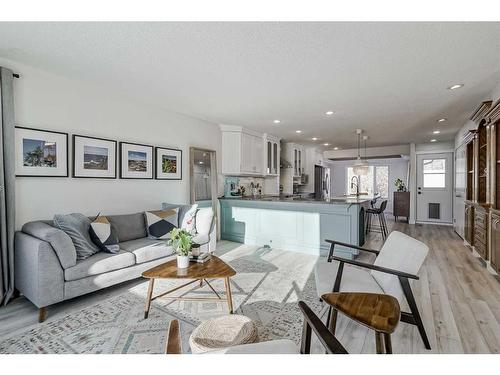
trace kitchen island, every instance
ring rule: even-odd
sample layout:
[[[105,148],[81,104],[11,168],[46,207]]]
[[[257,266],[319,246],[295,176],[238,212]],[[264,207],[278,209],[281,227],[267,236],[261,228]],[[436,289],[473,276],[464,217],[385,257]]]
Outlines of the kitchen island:
[[[228,240],[241,243],[307,253],[317,255],[324,255],[328,253],[329,245],[325,240],[330,239],[361,246],[364,244],[364,214],[369,205],[371,197],[339,197],[326,200],[319,200],[293,197],[289,198],[274,197],[246,198],[220,198],[221,216],[221,239]],[[359,254],[357,250],[341,247],[336,247],[336,254],[352,259]]]

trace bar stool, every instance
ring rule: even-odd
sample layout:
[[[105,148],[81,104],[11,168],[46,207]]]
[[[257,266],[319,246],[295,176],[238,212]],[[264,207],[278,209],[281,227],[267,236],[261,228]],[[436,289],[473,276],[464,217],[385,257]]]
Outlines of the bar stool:
[[[386,221],[385,217],[384,212],[387,206],[387,200],[383,200],[379,208],[371,208],[366,210],[366,234],[372,232],[381,233],[384,241],[387,237],[388,233]],[[372,224],[372,216],[378,215],[379,225]]]
[[[377,354],[392,354],[392,345],[390,336],[395,330],[401,318],[400,306],[397,299],[392,296],[384,294],[348,292],[334,292],[321,295],[321,299],[333,308],[332,315],[329,324],[329,330],[335,335],[337,315],[339,311],[351,319],[375,331],[376,347]]]

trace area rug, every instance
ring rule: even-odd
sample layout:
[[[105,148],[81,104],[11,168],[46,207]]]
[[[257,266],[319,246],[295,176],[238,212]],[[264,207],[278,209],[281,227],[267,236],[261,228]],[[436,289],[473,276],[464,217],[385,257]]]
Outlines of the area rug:
[[[228,313],[226,302],[201,302],[175,301],[160,299],[153,301],[148,320],[144,319],[143,312],[147,286],[146,281],[115,296],[77,311],[68,312],[66,316],[35,325],[0,341],[0,353],[164,353],[167,329],[171,319],[178,319],[180,323],[183,353],[190,353],[188,342],[190,333],[202,321]],[[260,341],[287,338],[299,343],[303,321],[297,302],[303,299],[316,313],[322,309],[315,290],[313,268],[318,257],[300,253],[235,244],[219,256],[238,272],[231,280],[235,312],[250,317],[257,325]],[[202,289],[197,286],[183,288],[180,294],[193,296],[212,293],[206,284]],[[180,284],[173,281],[161,280],[155,284],[155,293],[160,293]],[[224,287],[222,280],[214,280],[211,285],[223,295]]]

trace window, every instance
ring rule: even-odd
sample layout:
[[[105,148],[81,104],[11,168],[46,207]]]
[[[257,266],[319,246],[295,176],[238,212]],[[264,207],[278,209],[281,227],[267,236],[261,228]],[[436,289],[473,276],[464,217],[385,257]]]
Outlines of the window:
[[[383,198],[388,198],[389,188],[389,166],[368,166],[368,174],[364,176],[357,176],[360,182],[360,186],[359,191],[362,193],[368,193],[368,195],[372,195],[379,194]],[[347,167],[347,194],[356,194],[356,188],[354,185],[351,189],[351,181],[354,176],[353,167]]]
[[[423,188],[446,188],[446,159],[423,159]]]

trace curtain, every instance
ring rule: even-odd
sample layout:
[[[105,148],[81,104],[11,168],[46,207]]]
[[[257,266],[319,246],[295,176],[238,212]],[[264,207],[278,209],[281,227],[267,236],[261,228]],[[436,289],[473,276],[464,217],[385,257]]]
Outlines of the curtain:
[[[14,145],[15,141],[14,116],[13,82],[13,72],[7,68],[0,67],[0,306],[7,304],[14,291],[14,258],[15,200],[14,192],[15,180],[15,171],[14,162],[15,156]]]

